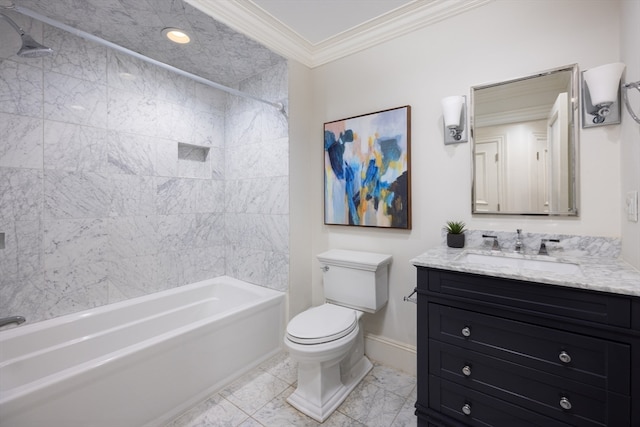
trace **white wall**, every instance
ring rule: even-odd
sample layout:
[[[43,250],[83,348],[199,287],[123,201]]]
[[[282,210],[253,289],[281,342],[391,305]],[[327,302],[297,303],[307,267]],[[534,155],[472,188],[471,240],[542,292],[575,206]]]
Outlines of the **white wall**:
[[[621,61],[627,64],[625,82],[634,82],[640,80],[640,48],[638,44],[640,40],[640,2],[636,0],[626,0],[621,2]],[[624,197],[628,191],[640,191],[640,125],[635,122],[625,110],[622,118],[621,133],[621,199],[624,203]],[[625,210],[623,208],[621,222],[622,252],[623,258],[640,270],[640,223],[628,222]],[[629,97],[636,115],[640,115],[640,93],[635,90],[629,90]]]
[[[415,285],[415,269],[410,263],[411,258],[440,243],[441,228],[446,220],[463,220],[474,229],[514,230],[518,228],[533,232],[549,232],[616,237],[620,235],[620,194],[610,190],[620,188],[620,167],[619,126],[580,131],[580,150],[581,212],[579,218],[471,217],[470,143],[444,147],[441,122],[440,98],[449,95],[468,94],[471,86],[512,78],[559,66],[576,63],[583,69],[619,60],[619,3],[608,0],[589,2],[589,8],[580,0],[522,1],[497,1],[454,18],[312,70],[313,94],[313,118],[305,140],[292,142],[306,144],[307,152],[291,152],[291,162],[309,162],[305,171],[291,171],[291,182],[305,178],[309,188],[295,199],[310,205],[311,214],[307,220],[311,233],[312,304],[320,304],[323,299],[322,282],[315,254],[327,248],[345,248],[389,253],[394,256],[390,272],[390,301],[380,313],[365,316],[366,332],[400,343],[416,345],[416,307],[401,300]],[[323,226],[323,152],[321,135],[323,122],[399,106],[412,105],[412,199],[413,230],[406,231]],[[299,285],[291,282],[292,290]]]

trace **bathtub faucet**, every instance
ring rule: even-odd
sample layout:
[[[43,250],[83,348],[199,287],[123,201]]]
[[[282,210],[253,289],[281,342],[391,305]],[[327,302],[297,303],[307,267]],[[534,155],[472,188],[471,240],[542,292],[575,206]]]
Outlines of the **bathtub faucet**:
[[[22,324],[26,321],[25,317],[21,316],[8,316],[10,317],[0,318],[0,327],[14,323],[18,325]]]

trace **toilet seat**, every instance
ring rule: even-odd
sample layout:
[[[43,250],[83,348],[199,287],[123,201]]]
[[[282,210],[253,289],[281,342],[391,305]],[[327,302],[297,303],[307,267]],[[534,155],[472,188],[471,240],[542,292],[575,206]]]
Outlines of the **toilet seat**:
[[[323,304],[323,305],[309,309],[299,314],[292,319],[287,326],[287,338],[291,341],[300,344],[305,344],[309,345],[325,343],[337,340],[347,335],[358,327],[358,319],[357,312],[353,309],[338,306],[331,304]]]

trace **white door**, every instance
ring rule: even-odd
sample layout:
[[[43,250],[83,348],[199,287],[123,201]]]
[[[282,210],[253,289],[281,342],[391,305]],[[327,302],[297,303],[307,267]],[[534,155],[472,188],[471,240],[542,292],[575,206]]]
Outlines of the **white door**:
[[[553,212],[568,212],[569,200],[568,152],[568,143],[569,143],[567,130],[568,114],[568,93],[560,93],[557,98],[549,114],[547,121],[547,135],[549,152],[548,167],[549,185],[549,210]]]
[[[476,212],[500,212],[501,190],[500,175],[500,161],[501,141],[499,137],[495,139],[476,140],[475,149],[475,183],[474,194],[475,198],[474,202]]]

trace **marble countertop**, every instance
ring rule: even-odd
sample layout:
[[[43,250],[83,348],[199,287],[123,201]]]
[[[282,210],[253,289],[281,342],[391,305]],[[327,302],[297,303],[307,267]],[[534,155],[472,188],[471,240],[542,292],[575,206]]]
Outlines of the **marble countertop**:
[[[424,253],[411,260],[412,265],[463,272],[487,275],[498,277],[543,283],[627,295],[640,296],[640,272],[630,265],[619,258],[585,256],[575,257],[562,255],[562,257],[542,255],[515,255],[511,252],[501,252],[488,250],[484,247],[476,248],[454,249],[444,246],[440,246]],[[518,269],[502,266],[492,266],[484,264],[472,263],[458,259],[465,253],[483,254],[501,257],[521,257],[531,259],[551,261],[555,260],[579,265],[582,274],[564,274],[553,272]]]

